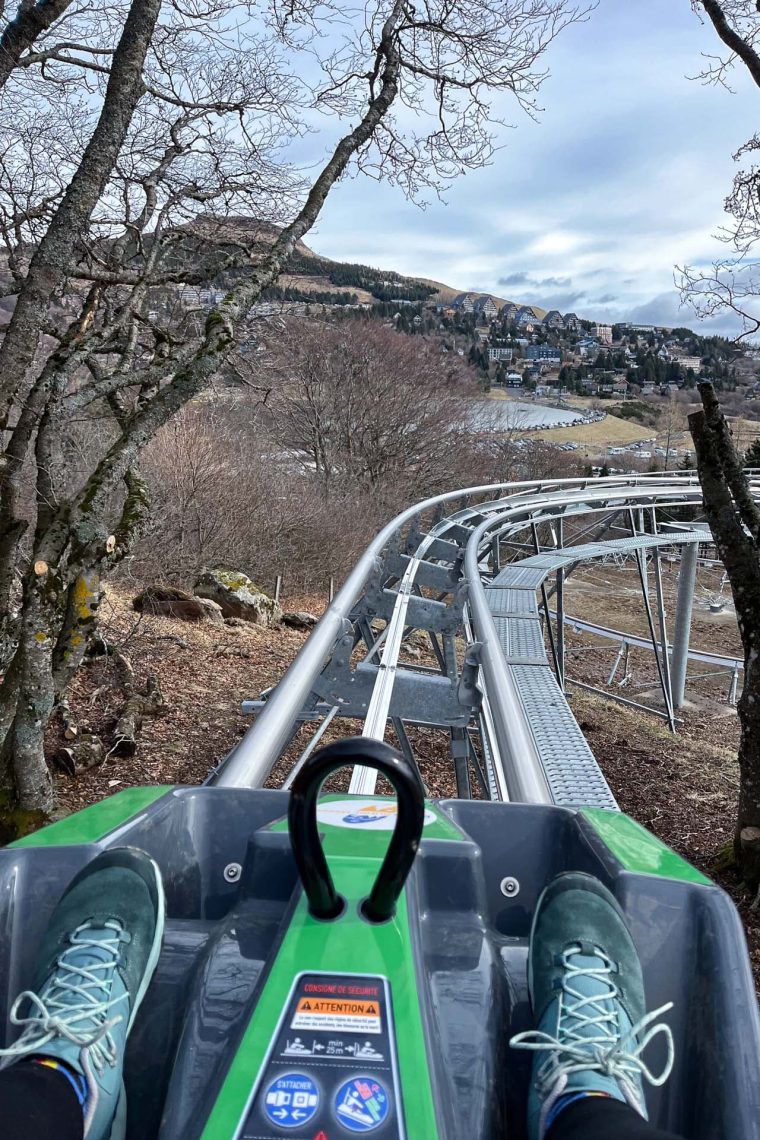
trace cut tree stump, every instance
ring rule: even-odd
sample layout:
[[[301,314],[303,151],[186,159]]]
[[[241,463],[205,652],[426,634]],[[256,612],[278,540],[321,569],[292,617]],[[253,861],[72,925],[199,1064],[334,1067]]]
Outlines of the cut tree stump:
[[[104,760],[105,752],[103,744],[99,737],[92,734],[81,734],[79,738],[70,744],[59,749],[54,758],[55,764],[70,776],[74,777],[80,773],[98,765]]]
[[[114,733],[114,743],[109,754],[120,756],[133,756],[137,748],[137,741],[145,716],[155,715],[163,709],[164,701],[157,679],[152,676],[147,679],[144,693],[135,693],[128,698],[119,717]]]

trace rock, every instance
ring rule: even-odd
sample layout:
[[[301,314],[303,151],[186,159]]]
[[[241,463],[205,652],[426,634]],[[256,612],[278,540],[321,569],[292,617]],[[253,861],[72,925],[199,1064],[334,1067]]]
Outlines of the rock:
[[[316,625],[319,619],[314,615],[306,611],[292,611],[282,613],[282,621],[284,625],[290,628],[298,630],[310,630]]]
[[[239,618],[235,617],[225,617],[223,620],[225,626],[231,629],[240,629],[246,627],[246,622]]]
[[[224,625],[224,620],[222,608],[219,604],[210,598],[194,596],[193,601],[201,605],[204,611],[205,618],[213,624],[220,625]]]
[[[207,620],[221,625],[223,620],[221,607],[210,599],[205,597],[196,597],[178,588],[155,585],[147,588],[133,600],[133,607],[137,612],[170,617],[192,622]]]
[[[261,590],[244,573],[222,568],[203,570],[194,586],[195,594],[204,598],[209,598],[220,605],[224,618],[237,618],[262,626],[276,625],[281,619],[282,613],[279,604]]]

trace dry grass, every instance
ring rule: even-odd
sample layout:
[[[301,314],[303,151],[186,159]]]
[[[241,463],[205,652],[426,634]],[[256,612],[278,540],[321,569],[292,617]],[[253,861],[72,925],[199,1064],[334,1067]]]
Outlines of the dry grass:
[[[611,445],[624,445],[648,439],[654,435],[653,428],[645,428],[633,422],[608,415],[604,420],[584,425],[578,425],[561,428],[547,429],[530,433],[530,438],[536,438],[556,443],[574,442],[597,447]]]

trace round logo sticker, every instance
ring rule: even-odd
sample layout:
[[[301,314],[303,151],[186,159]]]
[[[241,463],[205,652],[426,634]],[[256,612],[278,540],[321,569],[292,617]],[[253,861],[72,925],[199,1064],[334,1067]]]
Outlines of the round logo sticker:
[[[272,1123],[283,1128],[296,1128],[304,1125],[313,1118],[319,1107],[320,1097],[318,1088],[312,1078],[300,1073],[287,1073],[271,1083],[265,1094],[263,1106],[265,1114]]]
[[[395,827],[397,812],[396,801],[363,800],[359,796],[354,798],[320,802],[317,809],[317,820],[322,823],[345,828],[354,828],[372,831],[390,831]],[[437,817],[433,811],[426,809],[424,816],[424,826],[435,822]]]
[[[382,1084],[371,1076],[361,1076],[348,1081],[340,1087],[336,1095],[334,1104],[337,1117],[341,1124],[350,1131],[358,1133],[370,1132],[380,1126],[387,1117],[389,1110],[389,1101],[388,1096]]]

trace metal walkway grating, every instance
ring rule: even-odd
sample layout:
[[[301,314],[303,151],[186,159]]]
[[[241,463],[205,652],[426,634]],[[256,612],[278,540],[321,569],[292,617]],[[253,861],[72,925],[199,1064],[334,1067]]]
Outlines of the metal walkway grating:
[[[549,666],[511,665],[520,697],[540,756],[554,802],[561,806],[591,806],[617,810],[618,806]]]

